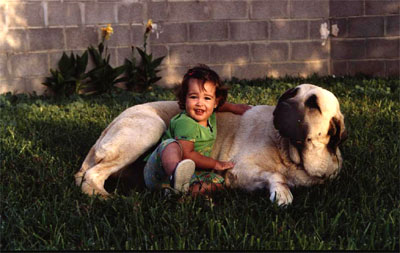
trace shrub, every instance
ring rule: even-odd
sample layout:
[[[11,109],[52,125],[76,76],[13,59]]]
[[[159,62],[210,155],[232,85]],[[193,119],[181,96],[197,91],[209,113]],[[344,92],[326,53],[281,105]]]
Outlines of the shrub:
[[[144,34],[143,50],[137,47],[136,48],[141,58],[140,63],[136,66],[137,60],[136,62],[134,47],[132,49],[131,59],[125,59],[125,66],[126,86],[131,90],[139,92],[142,92],[151,88],[153,84],[154,84],[162,78],[156,75],[160,70],[158,69],[165,56],[157,58],[153,60],[153,55],[147,53],[147,40],[150,33],[155,30],[153,27],[154,25],[150,19],[147,24],[145,33]]]
[[[82,56],[76,55],[72,52],[69,56],[64,52],[58,64],[58,69],[54,70],[50,68],[51,76],[46,78],[45,82],[43,84],[49,88],[52,93],[56,96],[69,96],[73,94],[78,94],[84,85],[84,80],[86,77],[85,73],[88,62],[88,53],[89,52],[85,51]]]
[[[150,87],[162,78],[156,74],[161,70],[158,69],[165,56],[154,59],[152,54],[147,53],[147,40],[150,33],[156,30],[156,25],[149,19],[144,35],[143,49],[136,48],[141,58],[137,63],[134,53],[136,47],[132,47],[132,54],[130,59],[126,59],[123,65],[114,68],[110,64],[110,56],[106,42],[110,38],[113,31],[111,25],[101,28],[102,36],[102,40],[97,47],[89,46],[82,56],[75,56],[72,52],[70,58],[64,53],[58,64],[58,70],[50,69],[51,76],[46,78],[46,80],[43,84],[47,86],[51,92],[57,96],[69,96],[73,94],[85,93],[92,94],[111,93],[116,87],[116,83],[125,83],[128,89],[137,92],[143,92],[152,88]],[[85,73],[88,60],[89,55],[95,67],[87,73]]]

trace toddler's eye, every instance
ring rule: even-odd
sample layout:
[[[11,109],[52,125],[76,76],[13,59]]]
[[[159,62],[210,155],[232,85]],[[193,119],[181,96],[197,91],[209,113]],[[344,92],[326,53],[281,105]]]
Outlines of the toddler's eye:
[[[198,97],[196,96],[192,95],[188,97],[191,99],[196,99]]]
[[[205,97],[206,100],[211,100],[213,98],[209,97]]]

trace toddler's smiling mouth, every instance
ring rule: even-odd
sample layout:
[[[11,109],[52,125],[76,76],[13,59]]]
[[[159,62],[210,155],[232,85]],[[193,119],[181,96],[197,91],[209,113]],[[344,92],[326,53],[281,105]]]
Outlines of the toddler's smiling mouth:
[[[196,114],[201,115],[204,113],[204,110],[198,109],[196,109],[194,110]]]

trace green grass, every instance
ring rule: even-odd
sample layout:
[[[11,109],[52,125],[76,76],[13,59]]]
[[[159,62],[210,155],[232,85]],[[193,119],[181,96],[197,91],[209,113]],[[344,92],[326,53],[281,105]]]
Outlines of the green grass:
[[[231,80],[230,102],[256,104],[276,104],[277,98],[287,89],[301,83],[313,83],[327,88],[336,94],[341,104],[349,137],[342,147],[344,166],[339,178],[323,185],[293,189],[294,203],[286,208],[280,208],[270,202],[266,191],[248,193],[238,190],[229,190],[217,193],[214,197],[214,206],[202,198],[180,201],[179,196],[165,197],[159,192],[133,191],[126,196],[119,195],[107,201],[83,195],[75,185],[73,175],[78,170],[90,148],[103,130],[117,115],[130,106],[147,101],[173,99],[172,92],[159,90],[142,95],[125,93],[92,97],[74,97],[58,101],[49,98],[6,95],[0,95],[1,207],[0,226],[1,250],[42,250],[183,249],[228,249],[277,250],[281,249],[334,250],[399,250],[399,226],[400,212],[399,189],[399,108],[400,81],[395,79],[339,78],[314,76],[307,79],[292,78],[247,80]]]

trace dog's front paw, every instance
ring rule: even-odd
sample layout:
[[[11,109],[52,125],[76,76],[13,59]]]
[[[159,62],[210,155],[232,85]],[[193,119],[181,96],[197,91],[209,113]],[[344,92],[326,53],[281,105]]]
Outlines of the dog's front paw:
[[[275,201],[279,206],[283,206],[291,204],[293,200],[293,196],[289,188],[286,184],[282,183],[277,183],[270,187],[270,199],[273,203]]]

